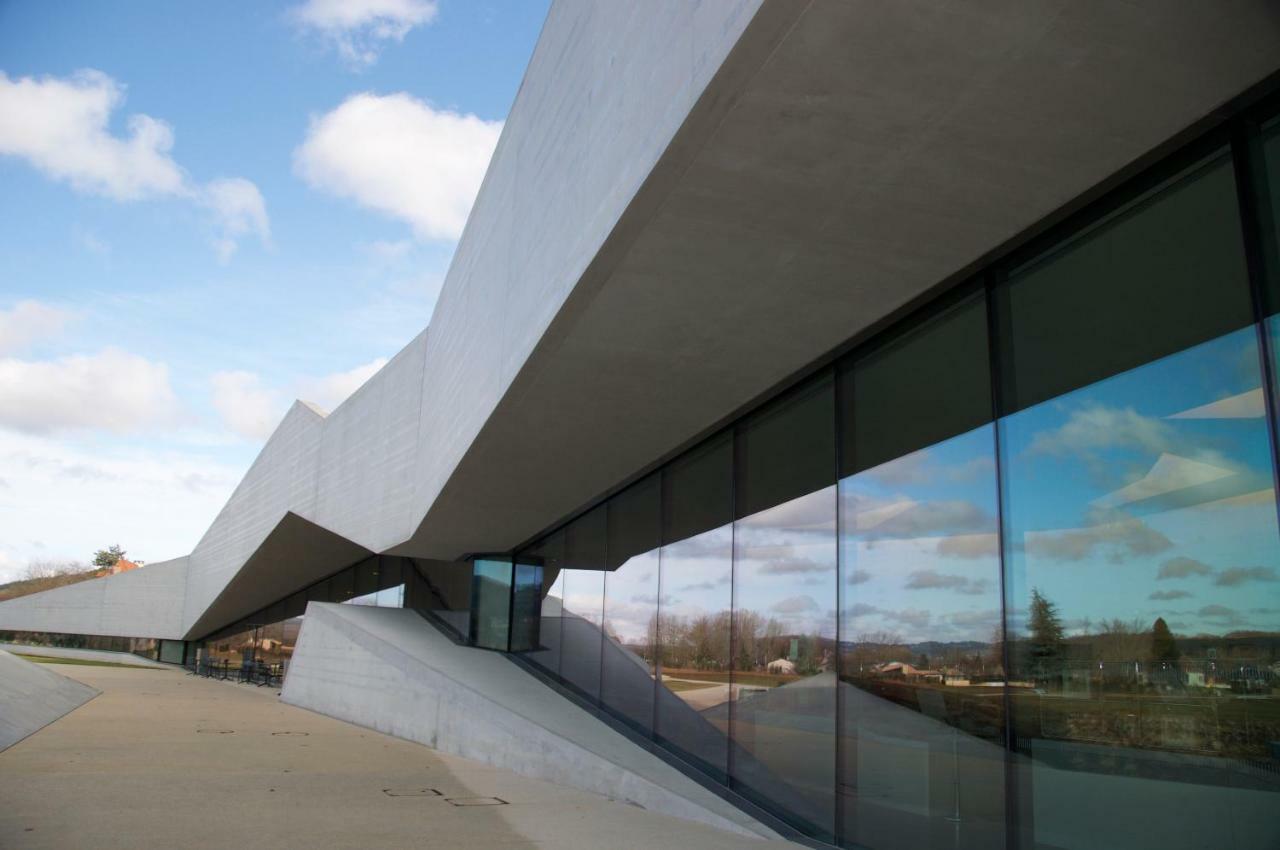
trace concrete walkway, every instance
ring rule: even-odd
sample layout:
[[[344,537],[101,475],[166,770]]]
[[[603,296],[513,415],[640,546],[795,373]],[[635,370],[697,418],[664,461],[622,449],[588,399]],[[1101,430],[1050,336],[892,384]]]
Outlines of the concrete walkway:
[[[102,691],[99,697],[0,754],[0,847],[9,848],[255,848],[535,848],[766,848],[798,845],[749,839],[458,758],[280,703],[276,690],[194,678],[182,672],[63,665],[58,670]]]

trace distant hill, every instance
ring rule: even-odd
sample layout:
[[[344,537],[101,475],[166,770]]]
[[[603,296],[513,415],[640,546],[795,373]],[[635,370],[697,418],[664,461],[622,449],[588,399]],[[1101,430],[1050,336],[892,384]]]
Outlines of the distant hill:
[[[110,568],[95,568],[79,572],[70,572],[52,576],[18,580],[0,585],[0,601],[11,599],[104,576],[110,573]]]

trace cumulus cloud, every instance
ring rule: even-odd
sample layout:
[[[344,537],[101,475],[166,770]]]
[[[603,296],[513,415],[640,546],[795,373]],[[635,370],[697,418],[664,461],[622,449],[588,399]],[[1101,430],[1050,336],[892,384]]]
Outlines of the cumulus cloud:
[[[74,355],[48,361],[29,361],[12,358],[0,359],[0,424],[19,431],[36,434],[79,429],[101,429],[120,433],[143,430],[173,422],[178,417],[178,404],[170,384],[167,366],[114,348],[108,348],[95,355]]]
[[[70,311],[34,300],[24,300],[16,303],[12,308],[0,311],[0,355],[17,353],[26,349],[35,343],[57,337],[76,316]]]
[[[211,181],[203,187],[200,193],[200,202],[211,211],[217,224],[218,234],[214,240],[214,246],[222,262],[227,262],[236,249],[239,239],[251,234],[256,235],[263,244],[270,243],[270,226],[264,199],[255,184],[243,178],[220,178]]]
[[[986,592],[992,583],[985,579],[976,579],[960,575],[943,573],[933,570],[918,570],[910,574],[904,587],[909,590],[921,590],[934,589],[953,590],[959,593],[969,595],[977,595]]]
[[[127,135],[115,136],[109,127],[112,114],[125,103],[125,87],[101,71],[81,70],[64,79],[50,76],[12,79],[0,71],[0,154],[20,158],[52,179],[69,184],[76,191],[126,202],[157,198],[181,198],[211,209],[219,255],[228,255],[237,238],[253,231],[265,242],[269,235],[265,206],[255,185],[242,178],[221,178],[200,186],[171,156],[175,132],[166,122],[140,113],[127,118]]]
[[[847,580],[849,584],[854,585],[862,584],[871,581],[873,577],[869,571],[859,569],[851,572]]]
[[[384,366],[389,360],[384,357],[378,357],[371,361],[348,370],[333,373],[319,378],[305,379],[300,383],[299,395],[303,398],[331,411],[338,406]]]
[[[317,34],[335,49],[346,63],[357,70],[375,63],[384,44],[391,41],[400,42],[413,28],[431,23],[439,10],[435,0],[307,0],[289,11],[289,18],[300,29]]]
[[[1263,582],[1273,582],[1277,580],[1276,569],[1259,566],[1253,567],[1235,567],[1224,569],[1215,576],[1213,584],[1218,586],[1233,587],[1252,581]]]
[[[1200,561],[1188,557],[1178,556],[1163,561],[1158,569],[1157,580],[1186,578],[1195,575],[1209,575],[1214,571],[1207,565]]]
[[[366,93],[353,95],[329,113],[312,118],[305,140],[294,153],[295,172],[314,188],[339,196],[409,223],[418,237],[431,240],[455,240],[460,236],[501,132],[503,122],[482,120],[475,115],[437,109],[404,93],[382,96]]]
[[[1150,594],[1148,598],[1155,601],[1170,601],[1183,598],[1190,598],[1192,594],[1184,590],[1169,590],[1165,591],[1157,591]]]
[[[211,378],[213,389],[213,405],[226,424],[239,435],[253,440],[266,439],[272,432],[278,423],[282,414],[281,399],[277,393],[263,385],[261,378],[255,373],[237,370],[217,372]]]

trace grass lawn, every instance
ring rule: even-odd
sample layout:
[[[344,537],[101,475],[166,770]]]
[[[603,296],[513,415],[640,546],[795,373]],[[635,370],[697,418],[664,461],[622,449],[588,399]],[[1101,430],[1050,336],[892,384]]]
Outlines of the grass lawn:
[[[59,664],[136,669],[160,669],[149,666],[94,660],[34,655],[14,653],[20,657],[33,662],[47,664]]]
[[[664,679],[663,685],[668,691],[677,692],[704,689],[710,687],[714,687],[716,683],[706,682],[692,682]]]

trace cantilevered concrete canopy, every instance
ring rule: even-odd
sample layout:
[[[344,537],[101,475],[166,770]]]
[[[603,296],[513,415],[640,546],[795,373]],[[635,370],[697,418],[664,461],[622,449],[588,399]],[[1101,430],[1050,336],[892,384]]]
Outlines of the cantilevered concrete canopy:
[[[182,569],[180,622],[156,637],[200,636],[334,571],[334,558],[368,551],[445,560],[513,547],[672,454],[855,335],[867,332],[1118,174],[1280,68],[1280,11],[1272,2],[1091,4],[1010,0],[958,4],[934,0],[656,0],[645,2],[554,3],[446,280],[431,326],[330,415],[296,404]],[[78,632],[58,611],[69,587],[32,602],[0,604],[0,627]]]

